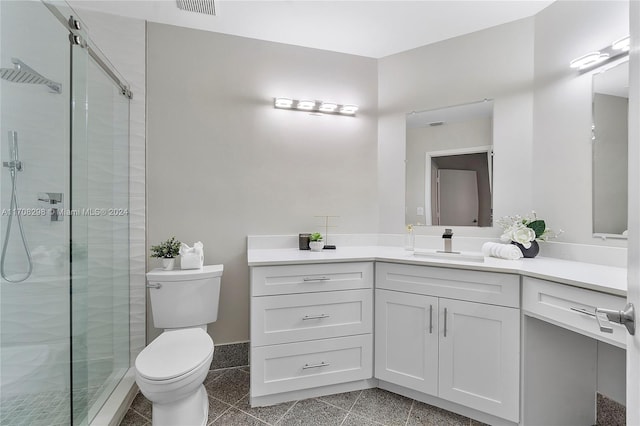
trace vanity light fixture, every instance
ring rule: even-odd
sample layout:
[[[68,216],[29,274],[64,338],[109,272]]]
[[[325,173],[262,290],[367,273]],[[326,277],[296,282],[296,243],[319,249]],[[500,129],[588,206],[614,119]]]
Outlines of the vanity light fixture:
[[[306,110],[313,110],[316,104],[314,101],[305,100],[301,100],[297,102],[297,106],[296,107],[297,109]]]
[[[340,113],[345,114],[353,115],[358,110],[358,106],[354,105],[345,105],[340,108]]]
[[[358,109],[358,105],[346,104],[342,105],[334,102],[303,100],[298,100],[287,98],[279,97],[274,99],[274,107],[281,109],[288,109],[305,111],[313,113],[344,115],[354,116]]]
[[[583,70],[605,61],[609,59],[610,55],[606,53],[602,53],[598,51],[594,52],[591,52],[585,55],[575,59],[570,62],[570,68],[576,68],[579,70]]]
[[[597,67],[614,61],[620,59],[629,54],[630,46],[630,37],[626,36],[613,42],[608,46],[597,51],[594,51],[575,59],[570,62],[570,67],[576,69],[581,72],[587,72]]]
[[[332,113],[336,111],[338,107],[339,106],[335,103],[327,102],[322,102],[319,108],[319,111],[323,112]]]
[[[293,100],[288,98],[276,98],[275,101],[275,107],[278,108],[292,108],[293,104]]]
[[[630,49],[630,36],[627,36],[613,42],[611,47],[615,50],[623,51],[624,52],[628,52]]]

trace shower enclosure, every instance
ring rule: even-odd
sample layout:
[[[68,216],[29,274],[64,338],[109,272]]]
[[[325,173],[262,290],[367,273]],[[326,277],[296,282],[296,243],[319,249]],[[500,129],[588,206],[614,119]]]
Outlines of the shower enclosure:
[[[91,33],[64,2],[0,1],[0,8],[0,205],[0,243],[2,247],[0,289],[0,425],[70,425],[89,424],[129,367],[129,105],[131,94],[126,83],[91,41]]]

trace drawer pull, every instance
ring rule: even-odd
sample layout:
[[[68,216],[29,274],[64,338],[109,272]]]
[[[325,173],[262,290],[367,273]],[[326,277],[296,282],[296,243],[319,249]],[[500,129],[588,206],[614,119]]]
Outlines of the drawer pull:
[[[306,315],[301,319],[304,321],[308,320],[321,319],[330,318],[330,315],[325,314],[321,314],[319,315]]]
[[[304,370],[308,369],[317,368],[323,367],[330,366],[330,363],[320,362],[322,363],[316,364],[306,364],[301,368]]]
[[[429,333],[432,334],[433,330],[433,305],[430,305],[429,312]]]
[[[590,312],[586,309],[585,308],[581,308],[571,307],[570,309],[573,311],[584,314],[594,317],[596,317],[596,316],[595,312]]]
[[[331,279],[328,277],[320,276],[322,277],[304,277],[303,280],[305,282],[309,282],[324,281],[328,281]]]

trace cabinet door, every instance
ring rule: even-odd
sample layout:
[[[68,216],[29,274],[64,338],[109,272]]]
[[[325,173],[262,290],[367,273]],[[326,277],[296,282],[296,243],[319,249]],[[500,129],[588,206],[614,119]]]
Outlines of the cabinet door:
[[[437,395],[438,369],[438,299],[434,297],[384,290],[376,290],[375,311],[375,374],[376,378],[432,395]]]
[[[519,422],[519,395],[520,315],[518,309],[441,298],[439,302],[440,308],[440,329],[439,360],[440,364],[439,385],[439,397],[507,419],[515,422]]]

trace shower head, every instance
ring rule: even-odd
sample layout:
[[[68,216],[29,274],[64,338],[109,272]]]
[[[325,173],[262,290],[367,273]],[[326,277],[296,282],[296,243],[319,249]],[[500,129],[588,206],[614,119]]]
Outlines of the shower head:
[[[0,77],[5,80],[13,82],[31,84],[43,84],[50,88],[54,93],[61,93],[62,89],[62,85],[46,78],[37,72],[20,60],[16,58],[12,58],[12,63],[14,64],[14,68],[0,68]]]

